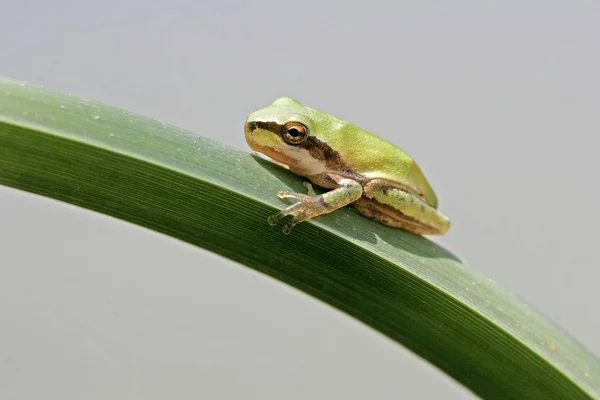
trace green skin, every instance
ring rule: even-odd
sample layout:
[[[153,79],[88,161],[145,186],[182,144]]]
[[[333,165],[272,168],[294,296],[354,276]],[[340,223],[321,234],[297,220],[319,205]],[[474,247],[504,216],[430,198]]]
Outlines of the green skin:
[[[332,211],[349,204],[365,216],[387,225],[404,229],[417,234],[441,235],[449,231],[450,221],[437,210],[438,201],[435,193],[415,161],[403,151],[389,142],[352,124],[313,108],[308,107],[290,98],[280,98],[268,106],[249,115],[245,125],[245,137],[251,148],[268,156],[294,173],[305,177],[317,186],[332,190],[320,195],[315,194],[310,183],[304,182],[309,194],[282,192],[278,193],[279,198],[294,198],[300,201],[269,217],[269,224],[274,225],[285,216],[293,216],[282,228],[286,234],[298,223]],[[291,132],[293,138],[299,138],[301,142],[291,143],[286,132]]]

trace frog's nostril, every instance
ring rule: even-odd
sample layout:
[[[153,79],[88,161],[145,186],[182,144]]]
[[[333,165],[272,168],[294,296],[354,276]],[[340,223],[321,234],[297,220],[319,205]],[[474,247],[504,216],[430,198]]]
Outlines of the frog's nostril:
[[[251,122],[247,123],[247,129],[251,134],[256,128],[257,130],[257,124],[254,122]]]

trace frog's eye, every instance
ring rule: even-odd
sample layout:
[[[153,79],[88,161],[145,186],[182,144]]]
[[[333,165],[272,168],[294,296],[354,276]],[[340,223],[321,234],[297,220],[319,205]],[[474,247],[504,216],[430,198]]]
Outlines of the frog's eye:
[[[303,124],[298,122],[289,122],[284,125],[282,132],[282,136],[285,141],[289,144],[294,145],[298,145],[304,142],[308,139],[309,135],[309,131],[307,127]]]

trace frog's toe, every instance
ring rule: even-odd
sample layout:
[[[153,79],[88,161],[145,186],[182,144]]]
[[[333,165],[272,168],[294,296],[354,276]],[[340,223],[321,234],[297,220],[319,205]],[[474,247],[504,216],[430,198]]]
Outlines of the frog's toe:
[[[283,210],[272,215],[267,218],[268,225],[275,226],[282,219],[289,215]],[[289,234],[294,226],[299,222],[295,216],[291,216],[293,217],[283,225],[282,230],[285,234]]]
[[[288,198],[292,198],[300,200],[307,198],[308,196],[304,194],[294,192],[280,191],[276,195],[281,199]]]
[[[314,189],[311,183],[307,181],[304,181],[303,184],[307,190],[308,194],[308,196],[316,196],[317,194]]]
[[[298,193],[299,192],[279,191],[277,194],[278,197],[282,199],[287,198],[294,198],[300,200],[305,200],[312,197],[317,196],[317,194],[314,189],[311,183],[307,181],[303,181],[303,185],[307,190],[308,194]]]
[[[302,202],[298,202],[268,217],[267,222],[272,226],[276,225],[279,221],[286,217],[290,216],[291,218],[284,224],[283,229],[284,233],[289,234],[292,228],[297,224],[307,219],[306,214],[302,209],[304,205]]]
[[[281,211],[271,215],[267,218],[268,225],[275,226],[281,219],[285,217],[285,214]]]
[[[284,224],[284,225],[282,228],[283,233],[287,235],[291,233],[292,228],[298,223],[293,220],[292,220],[288,222]]]

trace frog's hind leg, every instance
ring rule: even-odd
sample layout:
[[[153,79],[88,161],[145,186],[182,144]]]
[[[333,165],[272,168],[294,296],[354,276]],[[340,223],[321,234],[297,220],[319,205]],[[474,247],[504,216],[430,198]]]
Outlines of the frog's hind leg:
[[[417,234],[438,235],[446,233],[450,226],[450,221],[444,216],[417,196],[393,186],[389,182],[381,180],[374,180],[364,185],[364,196],[351,205],[359,212],[368,217],[390,226],[404,229]]]

